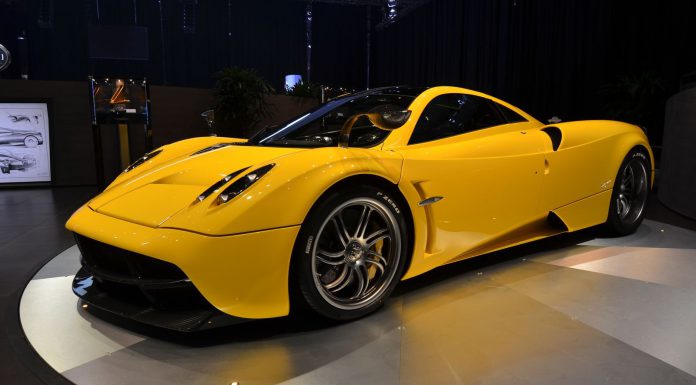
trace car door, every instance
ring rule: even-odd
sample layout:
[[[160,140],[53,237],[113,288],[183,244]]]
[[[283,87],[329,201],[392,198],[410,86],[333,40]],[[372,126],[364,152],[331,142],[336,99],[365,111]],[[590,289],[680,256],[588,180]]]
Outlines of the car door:
[[[510,119],[490,99],[468,94],[443,94],[432,99],[420,115],[407,146],[398,150],[404,158],[402,183],[411,183],[422,197],[428,222],[426,256],[436,258],[442,263],[456,259],[465,252],[483,248],[491,242],[506,243],[505,236],[546,215],[539,201],[544,169],[544,153],[547,149],[549,138],[524,119]]]

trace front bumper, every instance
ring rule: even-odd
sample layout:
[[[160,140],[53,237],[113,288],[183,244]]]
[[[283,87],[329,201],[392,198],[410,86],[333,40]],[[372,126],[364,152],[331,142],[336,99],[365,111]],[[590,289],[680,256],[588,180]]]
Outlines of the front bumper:
[[[73,214],[65,227],[79,235],[105,245],[165,262],[174,266],[182,272],[183,279],[182,284],[189,285],[217,310],[231,316],[250,319],[269,318],[287,315],[289,310],[288,280],[291,254],[300,225],[235,235],[223,236],[210,236],[177,229],[147,227],[97,213],[85,205]],[[107,310],[122,306],[110,300],[99,302],[94,298],[106,296],[99,293],[99,284],[90,288],[97,296],[81,296],[88,302]],[[89,265],[86,270],[79,274],[83,281],[74,283],[79,287],[83,287],[91,275],[100,276],[99,272],[89,271]],[[111,311],[135,319],[133,311]],[[121,282],[137,286],[137,282]]]
[[[202,298],[192,285],[175,285],[168,287],[161,285],[156,288],[141,288],[148,285],[135,285],[121,284],[101,278],[84,267],[78,271],[73,281],[73,292],[91,307],[145,324],[177,331],[187,332],[203,330],[227,326],[243,322],[249,319],[233,317],[219,311]],[[169,295],[182,294],[183,299],[170,297],[166,304],[162,303],[162,292],[170,291]]]

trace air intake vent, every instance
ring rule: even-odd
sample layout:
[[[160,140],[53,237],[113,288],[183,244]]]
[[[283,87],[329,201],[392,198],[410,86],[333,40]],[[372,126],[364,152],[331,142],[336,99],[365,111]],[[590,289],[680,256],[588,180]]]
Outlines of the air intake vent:
[[[562,140],[562,133],[561,131],[558,127],[552,126],[548,127],[546,127],[541,130],[546,133],[550,138],[552,143],[553,151],[557,151],[561,144]]]

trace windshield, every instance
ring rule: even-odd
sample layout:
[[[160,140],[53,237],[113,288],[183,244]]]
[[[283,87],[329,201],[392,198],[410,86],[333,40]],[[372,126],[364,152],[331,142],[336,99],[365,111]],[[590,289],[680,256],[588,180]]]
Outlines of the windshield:
[[[351,116],[366,113],[378,106],[389,105],[407,109],[413,100],[423,89],[392,87],[366,91],[334,99],[280,125],[266,128],[250,138],[249,143],[257,145],[299,147],[324,147],[337,145],[339,134],[343,125]],[[356,121],[351,133],[349,145],[353,147],[371,147],[380,143],[389,135],[389,131],[382,130],[376,127],[364,116]]]

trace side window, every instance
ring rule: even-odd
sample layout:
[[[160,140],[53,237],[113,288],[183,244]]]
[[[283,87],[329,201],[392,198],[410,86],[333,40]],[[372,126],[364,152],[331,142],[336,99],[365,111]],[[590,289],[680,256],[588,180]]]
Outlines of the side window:
[[[421,115],[411,136],[408,144],[416,144],[444,138],[507,123],[489,100],[478,96],[463,94],[445,94],[436,97],[428,104]]]
[[[512,123],[527,122],[527,119],[526,119],[516,112],[505,106],[504,105],[493,102],[494,103],[495,103],[501,112],[508,123]]]

